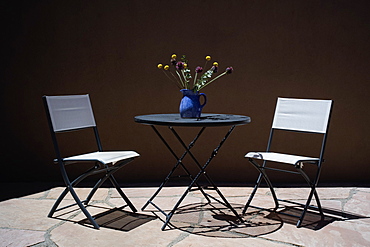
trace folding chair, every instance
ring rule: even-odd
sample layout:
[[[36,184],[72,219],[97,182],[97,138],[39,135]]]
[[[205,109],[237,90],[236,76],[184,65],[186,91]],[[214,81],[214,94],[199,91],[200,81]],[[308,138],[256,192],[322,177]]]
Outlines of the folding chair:
[[[327,136],[333,102],[332,100],[316,100],[306,99],[278,98],[273,121],[266,152],[248,152],[245,156],[249,161],[260,173],[253,190],[242,212],[244,214],[249,206],[263,178],[266,182],[270,190],[275,203],[275,207],[274,211],[278,210],[279,205],[278,201],[284,201],[277,198],[271,182],[266,173],[266,170],[271,170],[285,172],[302,175],[311,188],[306,204],[302,204],[296,203],[304,208],[300,216],[294,216],[299,218],[296,226],[300,227],[304,217],[308,209],[318,209],[323,220],[324,216],[316,189],[319,179],[322,164],[324,160],[323,158]],[[318,134],[322,135],[321,148],[319,157],[309,157],[280,153],[270,151],[275,130],[276,131],[291,131],[303,133]],[[310,164],[315,166],[315,175],[308,176],[303,169],[303,164]],[[284,164],[293,169],[278,169],[274,167],[280,164]],[[317,207],[311,206],[310,204],[313,196],[315,196]],[[256,160],[260,160],[258,163]]]
[[[67,96],[43,96],[43,100],[50,129],[52,139],[57,158],[53,161],[59,165],[66,187],[59,197],[56,201],[47,217],[52,217],[55,212],[75,205],[78,205],[82,211],[94,227],[99,230],[99,226],[87,210],[86,207],[96,191],[108,178],[112,184],[133,212],[137,211],[134,206],[120,188],[113,174],[136,157],[139,157],[139,154],[133,151],[103,151],[93,113],[89,97],[89,95],[69,95]],[[57,138],[61,134],[65,132],[87,129],[88,128],[92,129],[95,135],[98,151],[89,153],[82,154],[70,157],[62,157]],[[85,200],[81,201],[73,188],[86,178],[97,174],[102,174],[100,178],[90,192]],[[91,168],[73,180],[70,179],[66,171],[66,165],[77,163],[87,163],[93,164]],[[76,203],[58,209],[59,205],[69,191]]]

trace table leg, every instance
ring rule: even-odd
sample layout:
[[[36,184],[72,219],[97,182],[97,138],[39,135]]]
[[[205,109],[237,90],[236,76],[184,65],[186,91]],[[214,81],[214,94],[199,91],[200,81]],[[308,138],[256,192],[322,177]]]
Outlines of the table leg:
[[[182,161],[186,155],[187,155],[188,151],[185,151],[180,158],[179,158],[167,142],[155,127],[152,124],[151,128],[152,127],[154,131],[162,141],[169,150],[174,157],[176,158],[177,162],[165,179],[154,194],[152,196],[145,204],[142,208],[141,210],[145,210],[145,209],[149,204],[149,203],[156,207],[158,209],[164,214],[166,215],[161,209],[152,202],[154,198],[158,195],[161,190],[169,180],[174,172],[178,167],[180,165],[184,170],[187,174],[191,180],[193,180],[192,176],[188,170],[183,164]],[[190,150],[194,145],[201,135],[205,129],[205,127],[203,127],[198,133],[192,141],[186,148],[186,150]],[[210,203],[210,199],[198,183],[196,183],[197,186],[207,200]]]
[[[204,175],[209,183],[213,186],[216,191],[223,201],[225,206],[227,206],[240,221],[243,222],[243,220],[235,210],[230,204],[212,180],[208,175],[205,170],[212,160],[217,154],[219,150],[231,133],[234,130],[235,126],[232,126],[216,148],[215,148],[210,157],[207,161],[204,166],[201,166],[195,157],[191,152],[190,150],[185,144],[175,130],[171,127],[170,128],[173,133],[179,141],[186,151],[186,153],[190,153],[189,154],[200,169],[198,173],[189,185],[187,189],[183,194],[166,218],[166,221],[162,227],[163,231],[167,225],[178,207],[190,191],[191,189],[200,177],[202,175]]]

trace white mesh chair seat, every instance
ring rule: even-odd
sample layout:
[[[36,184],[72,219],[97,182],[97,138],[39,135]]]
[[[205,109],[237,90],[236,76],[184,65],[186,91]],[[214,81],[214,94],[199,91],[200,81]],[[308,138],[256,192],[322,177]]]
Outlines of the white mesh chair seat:
[[[318,162],[320,158],[316,158],[301,156],[286,154],[270,152],[250,152],[245,155],[246,159],[247,158],[259,159],[268,161],[277,162],[295,165],[301,162]]]
[[[64,162],[69,163],[85,161],[97,161],[103,164],[105,164],[112,163],[113,165],[118,162],[124,160],[137,157],[141,156],[136,152],[134,151],[109,151],[101,152],[97,151],[99,152],[95,152],[84,154],[68,157],[63,159]]]

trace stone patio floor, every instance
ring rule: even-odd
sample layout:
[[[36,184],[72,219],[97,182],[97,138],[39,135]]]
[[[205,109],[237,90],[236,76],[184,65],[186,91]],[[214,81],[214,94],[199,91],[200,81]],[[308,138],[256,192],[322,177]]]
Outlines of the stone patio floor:
[[[319,214],[313,211],[307,214],[301,228],[295,226],[297,219],[281,213],[298,214],[302,209],[291,202],[303,202],[309,191],[309,188],[276,188],[277,196],[288,201],[281,204],[277,214],[270,211],[274,206],[269,190],[265,188],[259,189],[251,205],[260,207],[250,207],[243,217],[244,223],[239,223],[229,209],[213,199],[210,205],[199,191],[192,191],[185,199],[171,221],[171,225],[162,231],[164,215],[149,205],[143,212],[141,208],[154,192],[156,187],[126,187],[122,188],[139,211],[133,214],[113,188],[102,188],[96,193],[88,209],[95,217],[101,227],[99,231],[91,227],[84,215],[76,206],[56,212],[53,218],[47,217],[48,212],[63,189],[59,187],[53,187],[38,192],[4,199],[0,203],[0,246],[122,246],[173,246],[177,247],[200,246],[305,246],[370,246],[370,187],[319,187],[318,191],[325,214],[323,221]],[[238,213],[242,212],[243,207],[252,189],[251,187],[221,187],[219,188]],[[154,201],[165,211],[170,211],[186,187],[165,187]],[[78,188],[77,191],[82,197],[88,193],[89,188]],[[62,205],[74,202],[68,194]],[[214,190],[206,190],[209,194],[218,198]]]

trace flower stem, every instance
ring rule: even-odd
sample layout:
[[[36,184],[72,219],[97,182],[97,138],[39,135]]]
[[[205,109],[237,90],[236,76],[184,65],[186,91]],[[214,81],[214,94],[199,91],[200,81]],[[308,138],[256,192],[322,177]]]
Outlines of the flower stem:
[[[199,88],[198,91],[200,91],[200,90],[208,85],[219,78],[226,74],[228,72],[223,72],[223,73],[214,78]]]
[[[206,69],[206,66],[208,62],[208,60],[206,60],[205,65],[204,63],[203,69]]]
[[[182,85],[182,88],[183,86],[186,90],[186,85],[183,81],[181,77],[180,72],[179,74],[177,70],[176,69],[176,73],[178,76]]]
[[[185,74],[183,70],[181,70],[181,73],[183,77],[185,85],[185,89],[188,89],[189,83],[189,82],[186,78]]]
[[[167,73],[167,72],[163,70],[164,74],[173,82],[175,82],[177,87],[180,89],[181,89],[181,85],[179,85],[179,81],[178,80],[177,81],[175,76],[175,79],[175,80],[170,77]],[[173,77],[174,75],[170,72]]]
[[[193,84],[194,87],[196,85],[197,75],[199,73],[195,73]]]

